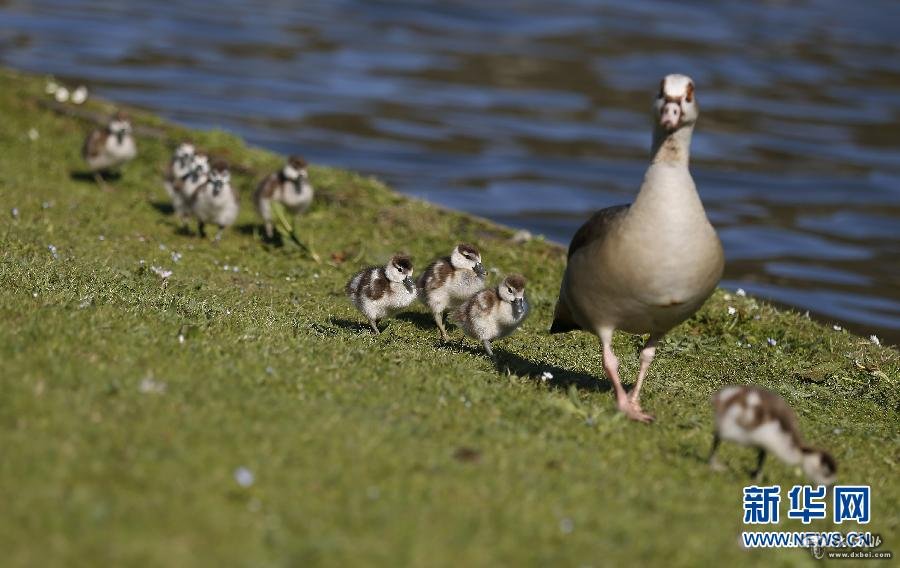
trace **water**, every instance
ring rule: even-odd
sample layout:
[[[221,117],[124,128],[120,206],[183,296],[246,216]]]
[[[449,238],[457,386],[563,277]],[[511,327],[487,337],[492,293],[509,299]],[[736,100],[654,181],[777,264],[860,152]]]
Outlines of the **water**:
[[[892,0],[843,1],[839,0],[699,2],[485,1],[399,2],[352,1],[256,2],[192,0],[173,3],[126,0],[0,0],[0,63],[87,84],[102,96],[146,107],[189,126],[226,128],[255,143],[285,153],[300,153],[313,161],[377,175],[406,193],[540,233],[564,244],[592,210],[632,199],[645,169],[650,139],[649,103],[663,74],[679,71],[694,77],[702,113],[693,144],[693,171],[709,214],[719,231],[727,252],[726,287],[738,287],[856,330],[900,343],[900,43],[897,38],[900,4]]]

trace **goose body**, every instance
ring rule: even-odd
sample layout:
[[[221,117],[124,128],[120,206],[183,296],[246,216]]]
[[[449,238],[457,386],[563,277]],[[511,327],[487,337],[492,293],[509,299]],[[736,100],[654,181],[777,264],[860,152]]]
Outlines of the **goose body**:
[[[597,212],[575,233],[568,251],[568,262],[560,290],[551,333],[581,329],[599,336],[602,344],[603,366],[615,389],[619,408],[632,419],[647,422],[653,418],[641,410],[639,402],[640,388],[655,355],[656,345],[665,333],[692,315],[712,293],[723,272],[724,256],[720,241],[707,217],[689,169],[690,140],[698,112],[692,79],[682,75],[669,75],[663,79],[654,106],[655,125],[651,160],[634,203],[607,208]],[[614,330],[650,335],[641,353],[638,376],[631,394],[626,395],[618,374],[618,362],[611,345]]]

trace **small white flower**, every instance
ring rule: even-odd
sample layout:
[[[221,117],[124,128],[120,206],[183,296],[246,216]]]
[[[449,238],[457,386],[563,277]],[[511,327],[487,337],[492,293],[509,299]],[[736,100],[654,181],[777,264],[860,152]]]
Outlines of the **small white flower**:
[[[164,280],[168,279],[173,273],[171,270],[167,270],[156,266],[152,266],[151,269],[157,276]]]
[[[178,340],[179,344],[184,344],[185,342],[185,337],[183,334],[179,334],[178,336]]]
[[[735,294],[740,297],[746,297],[746,292],[744,289],[740,288],[736,290]]]
[[[526,230],[519,230],[512,236],[511,241],[515,244],[522,244],[532,240],[533,236],[532,233]]]
[[[164,251],[167,249],[166,245],[162,243],[161,242],[158,246],[159,250]]]
[[[36,292],[34,292],[33,295],[34,298],[37,298],[38,297],[38,293]]]
[[[51,244],[47,247],[54,259],[58,259],[58,252],[57,247]]]
[[[834,326],[833,324],[833,330],[838,331],[842,331],[843,328],[840,326],[835,324]]]
[[[881,345],[880,340],[877,336],[873,334],[869,338],[870,342],[874,344],[879,346]]]
[[[767,341],[768,345],[773,347],[777,345],[777,341],[773,338],[767,338]]]
[[[223,267],[223,270],[228,271],[230,268],[231,267],[227,264],[226,263]]]
[[[43,201],[41,207],[42,205],[42,209],[48,209],[52,207],[53,205],[53,203],[49,201]]]
[[[183,254],[173,251],[171,254],[172,261],[178,263],[181,259]]]
[[[103,235],[99,235],[98,238],[99,241],[105,241],[105,236]]]
[[[266,366],[265,372],[270,375],[274,374],[274,368],[270,366],[268,366],[267,368]]]
[[[63,87],[59,87],[54,94],[55,100],[60,103],[66,103],[69,99],[69,92],[67,88]]]
[[[152,377],[147,377],[141,380],[139,387],[139,392],[146,394],[165,394],[167,386],[164,382],[155,381]]]
[[[32,141],[34,141],[38,140],[40,136],[38,130],[34,127],[30,128],[27,134],[29,139]]]
[[[59,85],[52,81],[48,81],[46,84],[45,88],[45,92],[48,94],[52,95],[53,94],[59,89]]]
[[[88,96],[88,89],[83,85],[79,85],[73,92],[71,98],[72,102],[77,105],[83,104],[87,100]]]
[[[545,371],[541,374],[541,378],[542,382],[546,382],[553,379],[553,375],[550,371]]]
[[[240,271],[240,270],[238,266],[234,266],[233,268],[232,266],[232,271],[236,273]]]
[[[242,466],[237,468],[234,472],[234,477],[236,482],[243,488],[247,488],[253,485],[255,480],[255,477],[252,471],[247,468]]]
[[[80,309],[84,309],[90,306],[92,302],[92,298],[90,297],[84,297],[78,306]]]
[[[14,219],[18,219],[20,214],[19,210],[17,207],[13,207],[11,210],[11,214]]]
[[[732,306],[728,306],[727,311],[728,315],[734,315],[737,313],[737,309],[736,308]]]

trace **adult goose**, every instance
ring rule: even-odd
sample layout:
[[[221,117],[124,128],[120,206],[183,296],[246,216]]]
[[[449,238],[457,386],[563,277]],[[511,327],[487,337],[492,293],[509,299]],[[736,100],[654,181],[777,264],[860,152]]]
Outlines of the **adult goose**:
[[[550,333],[558,333],[580,329],[597,335],[601,341],[603,367],[614,388],[619,410],[635,421],[650,422],[654,418],[642,410],[639,400],[641,387],[655,355],[657,344],[669,330],[692,315],[713,292],[723,272],[724,258],[720,241],[706,214],[689,171],[689,152],[692,133],[699,114],[694,83],[688,76],[673,74],[663,78],[653,106],[654,130],[650,164],[634,203],[607,208],[597,212],[577,231],[568,249],[568,260]],[[650,334],[641,351],[638,375],[632,391],[626,394],[619,376],[617,358],[612,348],[613,333],[616,329],[636,334]]]

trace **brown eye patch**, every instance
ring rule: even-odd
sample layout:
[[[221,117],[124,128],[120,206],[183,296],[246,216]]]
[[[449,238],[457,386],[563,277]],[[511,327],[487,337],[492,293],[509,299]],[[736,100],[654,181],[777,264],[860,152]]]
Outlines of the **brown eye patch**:
[[[475,246],[469,244],[463,243],[458,245],[458,249],[461,254],[470,260],[478,256],[479,252]]]

